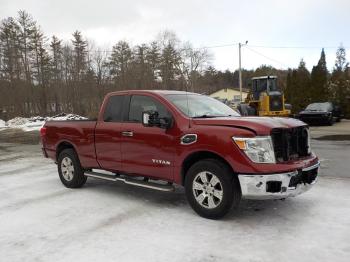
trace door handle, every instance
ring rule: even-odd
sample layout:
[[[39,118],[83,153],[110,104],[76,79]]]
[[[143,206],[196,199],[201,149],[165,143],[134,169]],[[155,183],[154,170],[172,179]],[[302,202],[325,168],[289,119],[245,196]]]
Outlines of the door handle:
[[[133,136],[133,132],[131,131],[122,131],[121,135],[122,133],[122,136],[131,137]]]

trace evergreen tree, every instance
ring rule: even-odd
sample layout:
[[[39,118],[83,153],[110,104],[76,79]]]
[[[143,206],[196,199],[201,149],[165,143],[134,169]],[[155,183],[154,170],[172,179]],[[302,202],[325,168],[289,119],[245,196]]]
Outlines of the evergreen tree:
[[[294,108],[295,106],[295,111],[297,112],[306,107],[310,102],[310,86],[311,84],[310,73],[306,67],[305,63],[302,58],[299,65],[297,70],[296,89],[297,92],[295,93],[296,101],[295,105],[293,104]]]
[[[346,51],[342,44],[341,44],[337,50],[336,55],[335,67],[334,70],[337,71],[346,71],[347,67],[348,67],[348,63],[346,61]]]
[[[297,113],[306,107],[310,102],[310,73],[307,69],[304,60],[302,59],[299,64],[298,69],[288,70],[287,80],[287,84],[285,92],[285,96],[288,102],[292,104],[292,109],[294,113]]]
[[[147,89],[151,88],[152,83],[153,79],[153,73],[151,68],[147,60],[147,55],[149,51],[149,47],[145,44],[137,45],[134,51],[135,55],[134,60],[134,71],[133,77],[136,81],[135,87],[139,89]]]
[[[349,115],[350,113],[349,98],[350,100],[350,82],[349,69],[348,64],[346,60],[346,52],[342,44],[338,49],[336,53],[336,57],[335,66],[332,73],[331,80],[330,89],[333,100],[341,107],[345,114],[345,115]]]
[[[86,90],[84,92],[85,83],[84,83],[88,68],[87,57],[87,41],[83,39],[81,32],[77,31],[73,32],[72,46],[73,44],[72,61],[72,66],[71,64],[73,80],[71,84],[72,90],[72,100],[73,110],[81,114],[85,113],[83,106],[86,95],[87,97]]]
[[[19,27],[16,22],[12,17],[8,17],[10,18],[5,19],[1,22],[0,29],[0,53],[1,65],[0,69],[1,69],[0,73],[3,78],[12,82],[16,79],[18,80],[20,79],[21,67],[19,66],[20,62],[20,57],[21,57],[17,39],[19,31]]]
[[[313,67],[311,74],[311,84],[310,101],[313,102],[318,102],[327,101],[329,97],[328,86],[327,88],[328,82],[328,72],[326,63],[326,59],[324,49],[322,49],[320,58],[317,65]]]
[[[73,38],[72,42],[73,46],[73,75],[76,81],[82,80],[83,76],[86,71],[87,67],[87,41],[83,40],[83,38],[81,32],[77,31],[76,30],[73,34]]]
[[[178,73],[177,67],[180,57],[177,50],[176,49],[171,43],[168,43],[162,51],[160,63],[160,74],[162,81],[162,85],[163,89],[174,89],[175,87],[175,81],[177,78],[179,74]]]
[[[60,109],[62,109],[60,104],[59,101],[62,100],[62,90],[61,85],[63,85],[63,53],[61,41],[55,36],[53,36],[50,45],[52,57],[51,62],[51,69],[52,77],[51,82],[52,88],[54,95],[54,112],[57,114]]]
[[[34,35],[37,29],[36,23],[33,19],[31,15],[30,15],[25,11],[20,10],[18,13],[17,24],[18,22],[18,34],[17,38],[19,50],[20,50],[23,69],[24,69],[25,79],[30,84],[32,80],[31,71],[31,61],[36,59],[33,56],[33,52],[34,48],[33,45]]]
[[[126,81],[128,80],[129,68],[131,64],[133,57],[133,53],[129,45],[126,41],[119,41],[113,48],[110,58],[111,75],[113,76],[117,85],[117,87],[122,88],[128,88],[130,84],[130,83]]]
[[[157,42],[156,41],[152,41],[147,51],[146,56],[147,63],[148,63],[152,72],[152,76],[153,80],[157,81],[159,78],[159,74],[160,58],[161,54],[160,53],[160,48]]]

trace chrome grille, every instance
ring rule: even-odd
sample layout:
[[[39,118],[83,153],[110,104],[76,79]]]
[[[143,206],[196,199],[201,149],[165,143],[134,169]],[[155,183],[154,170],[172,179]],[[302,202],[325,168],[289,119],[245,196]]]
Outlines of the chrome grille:
[[[308,127],[302,126],[303,127],[289,128],[287,129],[283,128],[279,128],[271,130],[271,135],[274,147],[275,155],[277,162],[281,162],[286,161],[293,160],[304,157],[309,155],[309,144],[308,135],[309,137]]]

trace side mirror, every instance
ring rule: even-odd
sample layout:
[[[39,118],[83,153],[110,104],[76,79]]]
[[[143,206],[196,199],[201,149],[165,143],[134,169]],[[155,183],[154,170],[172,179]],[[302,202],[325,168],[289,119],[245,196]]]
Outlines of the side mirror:
[[[144,111],[142,114],[142,124],[146,127],[157,127],[167,129],[171,127],[172,125],[172,119],[167,117],[159,118],[159,113],[156,111]]]

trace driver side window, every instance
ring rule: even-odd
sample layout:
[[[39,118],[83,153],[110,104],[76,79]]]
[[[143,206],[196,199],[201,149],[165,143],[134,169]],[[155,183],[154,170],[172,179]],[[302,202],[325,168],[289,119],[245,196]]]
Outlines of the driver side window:
[[[130,108],[128,117],[128,121],[133,122],[141,123],[142,121],[142,112],[147,111],[156,111],[159,113],[159,117],[161,118],[170,116],[170,114],[164,106],[160,103],[151,97],[147,96],[139,95],[134,95],[131,97],[130,104]]]

